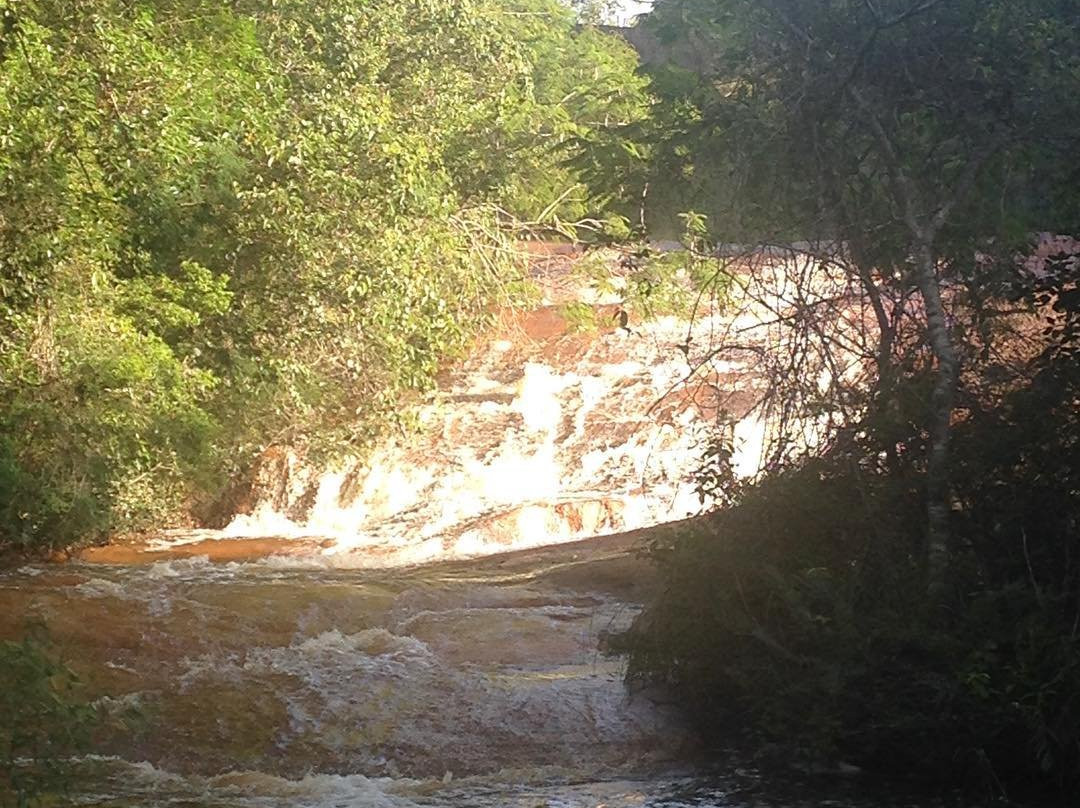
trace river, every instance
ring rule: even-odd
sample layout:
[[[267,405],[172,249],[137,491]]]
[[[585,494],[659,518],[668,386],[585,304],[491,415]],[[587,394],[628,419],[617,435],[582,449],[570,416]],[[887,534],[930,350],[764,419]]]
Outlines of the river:
[[[713,757],[708,770],[684,719],[657,693],[629,693],[622,682],[623,660],[602,653],[604,634],[627,626],[654,582],[651,567],[634,553],[643,536],[632,533],[476,559],[388,569],[344,570],[315,566],[296,556],[214,563],[207,556],[180,557],[133,565],[30,565],[0,576],[0,630],[9,635],[26,615],[43,621],[92,696],[118,719],[99,733],[93,756],[78,763],[70,805],[105,807],[170,806],[213,808],[474,806],[478,808],[721,807],[871,804],[835,782],[804,789],[790,778],[763,778],[735,758]]]
[[[753,406],[761,390],[763,346],[782,345],[771,310],[715,310],[691,324],[669,316],[617,328],[618,298],[590,298],[557,257],[540,270],[545,302],[531,312],[510,312],[466,359],[443,375],[438,393],[417,407],[417,430],[366,455],[324,466],[307,459],[301,447],[269,447],[258,460],[249,488],[232,495],[218,530],[162,531],[137,542],[93,549],[70,563],[30,565],[0,575],[0,637],[17,637],[27,620],[42,622],[99,707],[112,716],[95,738],[93,757],[78,761],[72,803],[85,806],[315,807],[392,806],[562,807],[887,805],[892,799],[851,795],[849,785],[804,786],[790,777],[762,777],[734,756],[701,753],[685,719],[658,693],[629,693],[623,682],[624,660],[603,654],[604,636],[627,627],[655,584],[655,571],[637,552],[653,526],[686,517],[701,506],[693,481],[705,426],[724,415],[735,416],[735,472],[748,476],[757,468],[767,430]],[[576,331],[564,316],[566,303],[584,299],[597,307],[597,329]],[[713,350],[721,334],[737,334],[741,352],[725,355]],[[710,373],[683,384],[694,357],[710,357]]]

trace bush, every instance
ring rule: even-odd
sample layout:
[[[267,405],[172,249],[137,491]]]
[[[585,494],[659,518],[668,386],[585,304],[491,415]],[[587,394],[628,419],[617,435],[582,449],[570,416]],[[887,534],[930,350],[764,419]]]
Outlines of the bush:
[[[735,506],[701,519],[696,530],[673,543],[652,547],[667,585],[614,647],[630,652],[630,681],[669,685],[708,737],[718,742],[742,734],[760,748],[812,763],[842,760],[897,776],[985,789],[994,796],[1032,792],[1075,794],[1080,787],[1080,443],[1080,371],[1075,360],[1080,320],[1074,264],[1063,268],[1034,293],[1050,308],[1049,346],[1010,392],[994,398],[967,389],[963,421],[955,427],[950,596],[942,603],[928,598],[924,566],[923,433],[909,430],[895,452],[908,461],[897,467],[874,436],[897,433],[896,421],[872,413],[821,457],[807,458],[744,489]]]
[[[77,693],[78,680],[74,673],[57,659],[55,652],[41,632],[33,631],[22,642],[0,641],[0,805],[22,808],[36,803],[44,796],[62,791],[66,785],[71,756],[86,751],[90,731],[96,720],[96,711],[79,700]]]

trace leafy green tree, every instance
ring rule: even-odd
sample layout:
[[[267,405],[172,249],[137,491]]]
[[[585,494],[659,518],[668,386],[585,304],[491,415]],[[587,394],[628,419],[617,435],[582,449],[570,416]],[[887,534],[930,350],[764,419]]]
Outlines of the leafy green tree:
[[[801,241],[807,267],[843,270],[843,317],[856,288],[879,326],[878,354],[854,346],[878,370],[876,384],[814,453],[802,451],[745,485],[733,481],[727,442],[710,445],[697,481],[701,490],[729,495],[725,505],[671,541],[661,536],[652,548],[663,573],[657,595],[615,647],[630,652],[629,679],[669,687],[709,738],[730,744],[733,727],[759,751],[821,763],[850,762],[883,773],[972,789],[978,802],[1071,798],[1080,782],[1078,629],[1077,518],[1077,249],[1080,207],[1076,192],[1080,75],[1076,3],[1048,1],[876,0],[660,0],[646,25],[675,42],[692,37],[711,45],[713,57],[701,76],[660,70],[654,80],[657,124],[639,128],[645,172],[666,160],[698,177],[704,168],[714,238],[752,244]],[[827,332],[830,323],[820,316],[808,325]],[[1032,238],[1045,231],[1073,237]]]
[[[712,44],[715,57],[677,134],[685,153],[711,164],[720,184],[719,199],[731,202],[716,223],[720,230],[756,240],[810,239],[844,244],[871,298],[884,286],[917,289],[928,344],[937,365],[925,422],[930,435],[926,462],[928,583],[940,592],[948,565],[949,439],[962,358],[944,290],[989,282],[1036,230],[1057,229],[1069,233],[1076,225],[1075,195],[1068,190],[1075,151],[1080,58],[1072,45],[1080,29],[1074,4],[1057,0],[990,2],[895,0],[790,3],[785,0],[660,0],[647,24],[671,36],[692,36]]]
[[[578,179],[560,164],[578,136],[604,124],[603,113],[627,117],[640,107],[641,81],[633,79],[633,55],[619,41],[574,28],[569,10],[542,2],[232,0],[226,4],[199,0],[1,0],[0,5],[0,360],[0,544],[64,544],[76,537],[157,522],[209,501],[269,443],[287,440],[325,453],[361,449],[400,419],[402,400],[431,384],[440,361],[465,347],[468,336],[521,272],[498,242],[497,215],[582,214],[590,204]]]
[[[487,194],[495,196],[515,217],[550,225],[555,218],[568,223],[605,212],[614,200],[583,174],[575,160],[586,154],[600,154],[596,144],[610,133],[645,119],[648,109],[647,80],[636,73],[637,56],[625,41],[590,25],[576,25],[572,11],[559,0],[511,0],[502,13],[512,38],[521,44],[529,71],[529,79],[509,105],[500,127],[490,131],[482,153],[477,153],[471,163],[475,172],[490,184]],[[616,172],[617,167],[605,163],[605,169]]]

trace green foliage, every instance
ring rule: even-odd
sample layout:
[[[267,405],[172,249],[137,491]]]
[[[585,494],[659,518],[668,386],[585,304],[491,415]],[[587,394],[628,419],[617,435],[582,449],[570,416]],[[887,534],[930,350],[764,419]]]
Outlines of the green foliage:
[[[784,461],[749,488],[734,479],[726,434],[711,443],[695,483],[728,505],[679,541],[655,547],[667,585],[620,642],[631,654],[631,679],[668,685],[713,739],[742,727],[759,745],[815,762],[845,760],[894,774],[985,787],[993,798],[1042,790],[1069,797],[1080,787],[1080,696],[1078,524],[1080,493],[1075,256],[1056,256],[1041,279],[1016,295],[1017,261],[1036,231],[1076,234],[1080,222],[1074,178],[1080,80],[1075,3],[1053,0],[994,2],[659,0],[645,25],[658,40],[705,53],[696,75],[671,65],[652,70],[653,107],[647,119],[606,135],[612,154],[621,149],[634,187],[624,201],[647,196],[645,218],[671,230],[674,210],[704,210],[714,238],[755,243],[804,241],[841,267],[875,318],[877,385],[856,408],[862,420],[838,428],[817,455]],[[1043,335],[1028,321],[1006,340],[999,339],[1006,303],[1049,319]],[[1024,356],[1037,337],[1047,341],[1041,357]],[[809,317],[808,331],[828,326]],[[817,415],[813,401],[799,415]]]
[[[972,238],[1014,248],[1032,228],[1061,228],[1077,210],[1062,163],[1076,148],[1077,16],[1069,0],[925,3],[810,0],[793,6],[782,0],[658,0],[641,25],[652,37],[680,52],[703,54],[697,73],[669,63],[650,68],[654,105],[645,121],[624,128],[617,139],[640,159],[629,161],[638,195],[648,187],[647,213],[654,232],[675,233],[674,212],[692,207],[708,214],[715,234],[729,241],[841,238],[866,251],[869,264],[903,266],[910,252],[905,212],[893,180],[902,173],[910,185],[914,212],[928,217],[959,195],[949,212],[951,224],[938,240],[939,253],[959,265],[970,265]],[[881,134],[890,142],[892,158],[882,146]]]
[[[569,332],[596,332],[597,326],[596,311],[592,305],[579,301],[572,301],[559,306],[559,313],[566,322]]]
[[[55,651],[39,632],[30,632],[22,642],[0,641],[0,805],[16,808],[38,804],[45,795],[62,792],[67,780],[68,758],[87,749],[90,731],[96,721],[96,711],[79,700],[77,693],[78,679],[72,671],[56,659]]]
[[[706,218],[692,211],[678,215],[683,222],[682,249],[659,251],[646,246],[624,253],[616,269],[598,252],[598,260],[583,259],[574,268],[587,281],[598,295],[621,294],[621,309],[645,320],[667,315],[697,316],[703,310],[727,305],[734,282],[734,274],[730,271],[729,262],[718,253],[715,245],[707,239]]]
[[[678,238],[683,231],[678,214],[689,209],[706,212],[714,225],[713,230],[730,240],[749,238],[749,232],[731,219],[730,210],[745,204],[745,200],[735,201],[725,147],[729,144],[716,127],[705,121],[705,112],[713,103],[713,86],[694,73],[675,65],[652,65],[647,68],[649,99],[647,113],[621,125],[598,131],[590,139],[589,147],[574,155],[572,161],[593,190],[594,195],[646,229],[652,238]],[[656,24],[648,17],[643,25],[649,27]]]
[[[3,0],[0,48],[0,427],[0,544],[60,545],[110,529],[139,527],[209,500],[271,441],[289,440],[326,453],[362,448],[400,418],[402,400],[431,384],[439,362],[463,348],[494,300],[517,289],[522,268],[489,225],[495,216],[579,215],[588,197],[572,171],[559,165],[578,137],[639,109],[641,93],[632,53],[619,41],[575,27],[559,3],[486,0],[392,2],[269,0],[126,2],[115,0]]]
[[[578,166],[584,154],[591,154],[609,171],[618,168],[603,161],[600,144],[609,134],[643,119],[648,109],[647,80],[636,73],[637,54],[622,40],[590,25],[576,26],[570,9],[560,0],[512,0],[505,13],[511,35],[523,44],[530,69],[529,84],[513,99],[499,129],[491,131],[487,150],[477,156],[475,167],[485,175],[506,178],[497,193],[507,207],[519,217],[546,225],[575,221],[596,214],[613,202],[612,196],[599,193],[600,186],[585,180]]]
[[[719,439],[699,475],[700,489],[727,494],[732,505],[700,522],[696,530],[652,548],[665,576],[663,591],[615,646],[631,653],[630,679],[669,685],[709,737],[725,740],[737,726],[761,748],[812,763],[846,761],[901,777],[967,786],[993,798],[1038,793],[1070,795],[1080,786],[1080,609],[1077,523],[1080,518],[1080,414],[1075,405],[1080,386],[1075,355],[1080,314],[1075,256],[1049,260],[1047,273],[1019,296],[1051,317],[1044,348],[1005,393],[986,394],[985,382],[1001,369],[989,362],[972,367],[963,394],[966,416],[955,432],[954,508],[951,515],[953,598],[943,610],[925,596],[922,545],[923,482],[918,468],[894,466],[882,442],[892,443],[899,457],[921,457],[926,435],[912,428],[922,397],[869,414],[823,454],[771,472],[758,484],[743,488],[731,475],[727,442]]]

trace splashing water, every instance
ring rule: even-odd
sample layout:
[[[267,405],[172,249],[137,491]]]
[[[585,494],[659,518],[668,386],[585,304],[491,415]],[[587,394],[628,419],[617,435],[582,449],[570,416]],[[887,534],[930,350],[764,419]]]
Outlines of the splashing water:
[[[363,461],[347,461],[331,469],[309,468],[293,452],[275,451],[264,461],[253,507],[219,532],[172,532],[158,539],[156,550],[210,538],[290,537],[323,539],[316,563],[344,567],[386,566],[472,556],[616,532],[684,518],[702,507],[690,476],[698,461],[704,426],[716,415],[715,394],[700,383],[690,389],[680,385],[688,371],[686,359],[674,346],[686,338],[687,323],[671,317],[645,323],[628,333],[622,330],[590,334],[567,333],[553,306],[520,317],[486,340],[473,357],[454,370],[438,394],[419,410],[420,433],[385,445]],[[765,429],[752,414],[736,425],[736,466],[745,476],[757,472]],[[702,332],[714,326],[705,318],[694,327]]]
[[[734,760],[719,772],[692,772],[697,746],[682,718],[656,694],[626,692],[622,661],[599,653],[605,634],[626,627],[654,582],[651,567],[633,553],[642,536],[623,535],[475,560],[389,570],[292,569],[282,562],[213,564],[203,557],[131,566],[72,564],[0,573],[0,636],[12,636],[20,614],[43,619],[100,708],[111,717],[98,734],[93,756],[76,761],[70,804],[99,808],[178,806],[206,808],[406,808],[463,806],[477,808],[581,807],[748,808],[752,805],[819,806],[796,789],[771,803],[763,779]]]
[[[93,756],[76,761],[71,804],[104,808],[171,805],[222,808],[473,806],[519,808],[578,806],[700,808],[821,804],[788,790],[777,804],[761,798],[762,778],[732,763],[717,774],[690,770],[697,746],[682,717],[656,693],[629,694],[623,684],[624,662],[600,652],[605,636],[628,626],[655,583],[652,566],[635,555],[644,535],[620,532],[681,518],[700,507],[689,473],[697,463],[700,427],[718,414],[717,377],[693,388],[680,385],[689,365],[676,346],[686,341],[688,324],[673,317],[597,333],[572,333],[553,299],[532,313],[508,315],[421,409],[418,435],[384,445],[369,458],[326,469],[310,467],[294,452],[277,449],[264,455],[250,509],[220,531],[169,531],[138,548],[106,548],[81,562],[0,573],[0,638],[17,636],[26,617],[42,620],[85,683],[87,696],[111,717],[98,734]],[[766,427],[744,407],[736,429],[736,468],[744,475],[757,471]],[[750,368],[736,361],[712,363],[748,399],[759,382]],[[710,329],[733,326],[718,313],[695,322],[690,335],[704,345]]]

